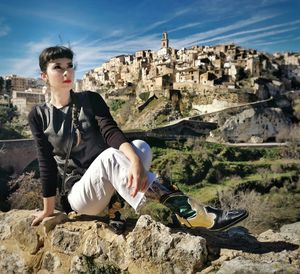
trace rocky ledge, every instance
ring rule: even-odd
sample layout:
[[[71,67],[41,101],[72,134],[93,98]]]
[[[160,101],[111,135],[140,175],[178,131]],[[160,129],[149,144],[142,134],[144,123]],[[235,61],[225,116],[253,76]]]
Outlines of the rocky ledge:
[[[194,230],[170,228],[144,215],[139,218],[137,222],[131,221],[125,235],[117,235],[110,231],[105,218],[82,216],[69,216],[59,213],[52,217],[47,219],[40,225],[36,227],[30,227],[33,211],[23,210],[13,210],[6,213],[0,213],[0,273],[136,273],[140,274],[153,273],[181,273],[216,273],[220,274],[249,273],[300,273],[300,222],[284,226],[277,232],[267,231],[257,236],[251,235],[244,227],[235,227],[223,232],[210,232],[206,230]]]

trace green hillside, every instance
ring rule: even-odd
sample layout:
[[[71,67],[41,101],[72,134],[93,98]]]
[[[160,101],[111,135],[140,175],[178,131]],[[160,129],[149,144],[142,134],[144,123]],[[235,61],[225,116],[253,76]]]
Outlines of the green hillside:
[[[202,142],[196,139],[182,142],[163,143],[159,146],[152,147],[154,158],[152,167],[160,176],[162,180],[174,184],[199,202],[211,204],[224,208],[245,207],[250,211],[250,216],[245,223],[252,230],[262,230],[266,228],[276,228],[282,223],[300,220],[300,181],[299,177],[300,171],[300,146],[292,145],[284,147],[262,148],[238,148]],[[157,218],[169,216],[168,210],[159,205],[151,204],[144,212],[155,212]]]

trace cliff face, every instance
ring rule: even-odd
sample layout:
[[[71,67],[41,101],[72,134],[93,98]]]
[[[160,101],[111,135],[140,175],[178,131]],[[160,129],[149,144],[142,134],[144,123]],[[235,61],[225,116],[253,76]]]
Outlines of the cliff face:
[[[280,132],[287,132],[291,122],[287,116],[285,116],[281,109],[277,108],[261,108],[257,109],[248,109],[226,120],[226,122],[219,128],[222,133],[224,141],[239,142],[250,142],[255,138],[259,138],[260,142],[265,142],[272,138],[276,138],[277,134]]]
[[[63,214],[59,214],[46,220],[37,227],[30,227],[32,211],[16,210],[5,213],[0,213],[0,273],[7,273],[140,273],[196,273],[202,270],[204,273],[300,273],[300,222],[290,225],[283,226],[279,232],[268,231],[256,237],[250,234],[242,227],[232,228],[225,232],[214,233],[203,230],[172,229],[152,220],[149,216],[141,216],[135,225],[129,225],[127,232],[123,235],[116,235],[108,229],[104,219],[81,216],[76,216],[71,219]]]

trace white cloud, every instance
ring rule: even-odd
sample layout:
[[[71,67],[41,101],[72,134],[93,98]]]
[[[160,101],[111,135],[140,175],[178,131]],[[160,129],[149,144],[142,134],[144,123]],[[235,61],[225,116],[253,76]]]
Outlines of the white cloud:
[[[187,29],[195,27],[202,25],[203,25],[203,22],[196,22],[194,23],[189,23],[175,28],[167,31],[169,32],[167,33],[170,33],[185,29]]]
[[[148,35],[129,40],[119,40],[117,43],[115,40],[98,42],[98,44],[91,41],[90,43],[84,38],[71,43],[71,47],[75,54],[74,60],[78,65],[77,72],[81,78],[82,73],[98,66],[99,66],[106,61],[115,56],[123,54],[131,54],[138,50],[148,48],[150,49],[159,47],[161,41],[154,35]],[[24,57],[18,58],[7,58],[5,61],[8,73],[11,74],[15,74],[28,77],[39,77],[38,56],[42,50],[47,47],[55,44],[52,38],[46,38],[39,41],[31,41],[24,45]]]
[[[99,66],[104,62],[115,56],[123,54],[132,54],[138,50],[147,49],[152,49],[159,48],[160,44],[160,39],[155,35],[145,35],[147,36],[138,37],[134,39],[129,40],[109,41],[98,41],[98,44],[93,41],[86,43],[85,41],[77,42],[73,43],[72,48],[74,49],[76,56],[76,62],[78,62],[78,72],[82,71],[84,66],[85,69],[89,65],[90,65],[89,69],[92,69],[94,67]]]
[[[53,45],[53,41],[52,40],[48,38],[44,38],[44,39],[38,42],[29,41],[31,42],[29,42],[24,46],[28,49],[26,50],[28,54],[39,54],[43,49],[52,45]]]
[[[193,11],[194,11],[194,7],[195,3],[193,6],[187,7],[186,8],[175,11],[174,15],[177,17],[178,16],[185,15],[183,14],[189,13]]]
[[[0,9],[5,11],[6,14],[20,18],[29,18],[33,17],[40,18],[44,20],[47,19],[53,22],[58,22],[72,26],[78,27],[89,30],[93,29],[96,30],[97,28],[90,24],[86,22],[88,18],[83,18],[82,16],[78,17],[74,15],[69,17],[63,10],[59,9],[59,6],[55,7],[57,8],[56,12],[52,12],[46,9],[39,9],[31,7],[30,4],[20,5],[10,5],[6,3],[0,3]]]
[[[9,68],[8,70],[10,74],[16,74],[21,76],[30,77],[39,77],[40,69],[39,71],[38,59],[40,52],[45,48],[49,46],[53,45],[53,41],[49,38],[46,38],[38,42],[31,41],[24,45],[23,52],[24,52],[24,56],[19,58],[7,58],[5,61],[6,67]]]
[[[298,29],[299,28],[294,27],[292,28],[290,28],[281,30],[266,32],[254,35],[241,38],[234,39],[234,41],[237,45],[238,44],[244,43],[250,41],[252,42],[255,39],[263,37],[263,38],[272,36],[287,32]]]
[[[198,43],[203,44],[211,42],[216,41],[222,40],[234,37],[236,37],[247,34],[254,33],[262,32],[268,30],[279,28],[287,26],[295,25],[296,24],[300,24],[300,20],[296,20],[296,21],[286,23],[278,24],[260,28],[243,31],[237,32],[231,34],[220,36],[219,36],[209,39],[198,41]],[[291,29],[287,28],[286,31],[294,30],[294,28]],[[278,32],[279,33],[285,32],[283,31],[285,30]]]
[[[186,37],[182,39],[177,39],[172,43],[175,44],[177,48],[179,48],[196,44],[205,39],[211,37],[227,32],[233,31],[233,30],[242,28],[250,25],[270,19],[276,16],[276,15],[272,14],[274,15],[258,15],[242,20],[236,22],[230,25],[229,25],[204,32],[194,34]]]
[[[268,42],[265,41],[263,42],[264,41],[256,42],[255,41],[252,43],[256,46],[261,46],[274,45],[288,42],[295,41],[300,39],[300,37],[291,38],[290,37],[286,38],[277,40],[276,39]]]
[[[8,34],[10,31],[11,30],[9,26],[6,24],[5,23],[3,18],[0,18],[0,37],[4,37],[4,36],[8,35]]]
[[[157,28],[157,27],[162,25],[172,20],[174,17],[171,18],[162,20],[155,22],[148,26],[149,27],[144,28],[143,33],[145,33],[153,29]]]
[[[216,17],[220,18],[224,17],[237,16],[245,15],[245,9],[249,15],[254,11],[255,12],[260,9],[270,5],[271,4],[262,4],[263,0],[238,0],[240,1],[232,0],[212,0],[208,1],[204,0],[193,1],[190,7],[190,12],[194,12],[199,14],[199,16],[205,15],[203,17]],[[269,0],[274,2],[283,1],[281,0]]]
[[[288,2],[288,0],[261,0],[259,4],[259,6],[263,7],[268,6],[274,5],[275,4]]]

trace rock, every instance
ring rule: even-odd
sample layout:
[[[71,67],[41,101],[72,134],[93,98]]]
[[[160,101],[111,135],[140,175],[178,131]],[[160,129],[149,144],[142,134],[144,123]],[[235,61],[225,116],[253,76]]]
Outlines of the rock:
[[[0,247],[0,273],[13,274],[17,273],[24,274],[28,274],[32,273],[31,269],[30,268],[27,264],[25,258],[22,257],[22,255],[14,250],[10,250],[2,244]]]
[[[296,223],[284,225],[280,228],[280,234],[283,235],[287,236],[289,240],[290,240],[296,243],[300,243],[300,222],[298,222]]]
[[[10,226],[0,221],[0,240],[4,240],[11,237],[11,233]]]
[[[89,270],[88,264],[87,263],[83,256],[74,256],[71,261],[71,267],[70,272],[73,273],[87,273]]]
[[[220,274],[256,274],[289,273],[298,273],[295,268],[293,268],[289,266],[283,265],[277,262],[270,263],[266,262],[255,262],[238,257],[230,261],[224,262],[224,263],[220,269],[220,270],[215,273]]]
[[[50,272],[56,272],[56,271],[61,264],[61,262],[58,256],[51,254],[53,253],[47,252],[46,252],[43,259],[42,264],[42,269],[48,270]]]
[[[193,104],[193,109],[195,109],[201,114],[213,112],[215,112],[232,107],[235,107],[240,105],[239,103],[235,103],[223,100],[218,99],[214,98],[216,99],[213,99],[211,104],[207,104],[207,105],[202,104],[196,105],[198,104]]]
[[[40,237],[35,228],[31,227],[32,217],[27,213],[26,218],[23,213],[28,211],[20,210],[12,210],[10,214],[4,213],[0,214],[0,240],[6,240],[11,239],[15,240],[18,247],[23,250],[27,249],[26,250],[30,252],[30,254],[35,254],[39,249],[42,243],[41,242]]]
[[[131,263],[129,267],[129,273],[140,273],[136,267],[138,261],[139,268],[147,269],[148,273],[194,273],[195,269],[202,269],[206,261],[207,253],[205,239],[187,234],[181,233],[171,233],[169,228],[159,223],[155,222],[148,216],[145,215],[140,217],[133,231],[128,235],[127,242],[127,255],[129,261],[135,262],[134,267]]]
[[[262,241],[279,241],[277,240],[283,241],[287,241],[291,243],[298,244],[300,244],[300,222],[286,225],[284,225],[281,227],[279,232],[275,232],[271,230],[264,232],[259,235],[258,239]]]
[[[184,232],[172,232],[171,229],[153,220],[148,216],[141,216],[133,230],[127,232],[127,236],[114,234],[105,224],[96,218],[82,217],[70,220],[62,214],[57,214],[47,219],[37,227],[31,227],[32,215],[34,211],[20,210],[14,210],[0,214],[0,238],[2,239],[0,247],[0,273],[83,273],[128,273],[132,274],[149,273],[194,273],[203,269],[207,259],[206,240],[199,236],[194,236]]]
[[[60,227],[56,229],[55,230],[52,235],[52,246],[60,252],[68,254],[72,254],[76,251],[80,244],[80,233],[77,231],[69,231],[63,228],[64,227]]]
[[[232,259],[221,264],[218,274],[235,274],[246,273],[252,274],[287,273],[300,273],[300,251],[299,247],[300,239],[300,222],[295,223],[282,226],[279,232],[274,232],[269,230],[259,235],[258,238],[260,241],[261,249],[256,249],[253,253],[239,252],[235,254],[234,253],[222,252],[222,254],[227,254],[228,259]],[[290,243],[295,243],[294,245]]]
[[[264,140],[262,140],[264,139],[258,136],[251,136],[249,140],[250,143],[258,144],[259,143],[263,143]]]
[[[131,274],[152,273],[158,274],[205,273],[209,274],[216,273],[222,274],[231,273],[300,273],[300,222],[282,226],[278,232],[269,230],[257,236],[251,234],[246,228],[239,226],[231,228],[223,232],[211,232],[205,229],[193,230],[183,228],[174,230],[154,220],[149,216],[145,215],[140,217],[136,223],[134,229],[131,225],[124,235],[114,234],[100,218],[96,217],[79,216],[70,220],[63,214],[58,214],[46,220],[37,227],[31,227],[32,211],[22,210],[13,210],[6,213],[0,213],[0,273],[36,273],[40,274],[53,273],[127,273]]]
[[[88,236],[84,243],[83,250],[83,255],[89,257],[94,257],[103,254],[103,250],[102,241],[98,238],[96,232],[95,234],[93,233]]]
[[[21,249],[29,251],[30,254],[35,254],[39,249],[42,245],[42,243],[38,234],[35,228],[31,226],[32,219],[33,218],[29,217],[28,218],[19,220],[16,220],[16,222],[12,228],[12,233],[14,238],[18,243]]]
[[[227,142],[253,142],[253,136],[259,136],[259,142],[266,141],[272,138],[276,138],[278,132],[284,132],[288,129],[291,124],[291,121],[284,114],[281,109],[277,108],[253,108],[251,109],[247,109],[238,114],[227,119],[224,124],[220,128],[220,130],[223,140]]]

